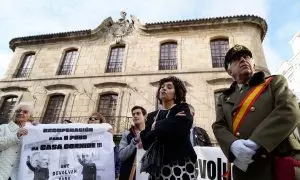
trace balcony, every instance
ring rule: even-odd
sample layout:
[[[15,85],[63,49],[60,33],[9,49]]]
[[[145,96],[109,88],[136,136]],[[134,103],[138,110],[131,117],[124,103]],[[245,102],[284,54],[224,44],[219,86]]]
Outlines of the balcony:
[[[33,119],[40,122],[41,123],[46,124],[50,124],[55,123],[53,124],[61,123],[65,123],[67,119],[68,120],[74,123],[87,123],[89,116],[77,116],[67,117],[69,116],[61,117],[54,116],[52,117],[33,117]],[[105,116],[107,123],[111,124],[113,126],[115,134],[120,134],[129,129],[131,125],[131,117],[121,116]]]
[[[73,65],[64,65],[62,66],[61,66],[59,71],[57,75],[71,75],[75,66]]]
[[[107,73],[114,72],[121,72],[122,70],[122,62],[109,62],[107,67],[106,70]]]
[[[176,70],[177,68],[177,64],[176,59],[171,59],[169,60],[161,60],[160,64],[159,65],[159,70]]]
[[[20,68],[16,71],[18,72],[14,74],[13,77],[16,78],[23,78],[28,77],[31,70],[31,68]]]

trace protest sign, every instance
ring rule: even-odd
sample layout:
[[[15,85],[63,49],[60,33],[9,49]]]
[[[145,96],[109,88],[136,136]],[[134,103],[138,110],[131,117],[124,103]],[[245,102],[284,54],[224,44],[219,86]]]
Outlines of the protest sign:
[[[111,133],[107,132],[108,128],[104,125],[98,124],[41,124],[36,126],[26,125],[26,129],[28,129],[28,134],[22,138],[22,144],[18,180],[31,180],[35,179],[44,180],[109,180],[115,179],[114,166],[114,154],[113,149],[114,145]]]

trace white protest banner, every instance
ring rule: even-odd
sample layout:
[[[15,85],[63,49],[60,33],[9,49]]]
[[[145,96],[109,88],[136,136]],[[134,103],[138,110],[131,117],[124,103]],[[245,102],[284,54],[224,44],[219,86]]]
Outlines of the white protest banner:
[[[111,133],[107,132],[108,129],[106,125],[97,124],[40,124],[36,126],[26,125],[26,129],[28,129],[28,134],[22,138],[22,142],[19,173],[18,180],[99,180],[111,180],[115,179],[114,164],[114,153],[113,149],[114,145]]]
[[[227,159],[220,148],[218,147],[203,147],[196,146],[194,149],[197,155],[197,159],[196,168],[198,172],[198,180],[223,180],[222,174],[223,175],[227,170]]]
[[[148,180],[148,173],[142,172],[144,173],[140,173],[141,163],[141,159],[143,156],[145,152],[145,150],[141,149],[137,149],[137,153],[136,157],[137,159],[136,176],[136,180]]]
[[[196,146],[194,149],[197,155],[196,169],[198,174],[198,180],[223,180],[222,175],[226,172],[227,168],[227,159],[219,147],[205,147]],[[148,178],[147,174],[143,173],[141,175],[140,170],[140,161],[137,162],[137,172],[136,174],[137,180],[147,180]],[[140,160],[142,157],[145,151],[141,150],[137,150],[137,159]]]

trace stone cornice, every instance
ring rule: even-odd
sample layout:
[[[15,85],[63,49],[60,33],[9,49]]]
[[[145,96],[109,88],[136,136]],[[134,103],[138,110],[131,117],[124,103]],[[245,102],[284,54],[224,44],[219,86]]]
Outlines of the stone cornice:
[[[101,88],[114,87],[128,87],[130,86],[126,83],[114,82],[106,82],[102,83],[95,84],[93,85],[97,88]]]
[[[7,86],[9,87],[4,87],[0,88],[0,90],[4,92],[19,91],[28,91],[28,88],[26,87],[12,86]]]
[[[207,80],[207,83],[210,84],[214,85],[217,84],[222,83],[220,84],[225,83],[232,83],[233,81],[233,79],[229,77],[227,78],[221,77],[223,78],[216,78]]]
[[[98,75],[77,76],[79,75],[60,76],[47,77],[37,78],[17,79],[16,78],[1,80],[0,81],[0,85],[1,83],[14,82],[20,82],[35,81],[39,81],[44,80],[42,81],[51,80],[63,80],[76,79],[95,78],[100,78],[104,77],[109,78],[122,77],[141,76],[149,76],[164,75],[164,76],[180,74],[199,74],[199,75],[203,73],[222,73],[227,74],[224,70],[224,68],[213,68],[207,69],[209,68],[202,68],[204,69],[196,70],[164,70],[160,71],[142,72],[138,73],[134,72],[130,73],[126,72],[112,73],[105,73]]]
[[[67,84],[55,84],[51,85],[45,86],[45,89],[50,90],[48,91],[59,89],[64,89],[77,90],[77,88],[75,86]]]
[[[63,32],[50,34],[38,35],[22,37],[13,38],[9,43],[9,47],[14,51],[16,47],[26,45],[31,45],[43,43],[49,43],[54,42],[71,40],[82,39],[86,37],[90,37],[92,31],[90,30],[81,30],[79,31]]]
[[[200,27],[203,26],[224,25],[242,23],[248,24],[252,24],[258,26],[261,30],[261,39],[263,40],[266,34],[267,30],[267,25],[266,21],[262,18],[254,15],[238,15],[236,16],[231,16],[217,17],[198,19],[192,19],[184,20],[172,21],[160,22],[150,23],[146,23],[145,26],[148,31],[155,30],[162,30],[180,28]]]
[[[267,31],[267,24],[265,20],[257,16],[251,15],[243,15],[235,16],[219,17],[185,20],[162,22],[146,23],[145,25],[141,24],[139,20],[134,16],[131,15],[131,22],[127,21],[130,26],[132,24],[135,30],[141,33],[149,33],[153,31],[161,31],[173,29],[188,29],[192,27],[197,27],[219,25],[225,25],[241,23],[250,24],[257,26],[261,29],[261,39],[263,40]],[[119,22],[114,22],[112,18],[108,16],[99,26],[92,30],[92,29],[67,32],[63,32],[50,34],[38,35],[22,37],[13,38],[9,43],[9,47],[14,51],[16,47],[26,45],[32,45],[44,43],[59,42],[59,41],[78,40],[85,39],[96,35],[104,33],[108,31],[115,26],[113,26]]]

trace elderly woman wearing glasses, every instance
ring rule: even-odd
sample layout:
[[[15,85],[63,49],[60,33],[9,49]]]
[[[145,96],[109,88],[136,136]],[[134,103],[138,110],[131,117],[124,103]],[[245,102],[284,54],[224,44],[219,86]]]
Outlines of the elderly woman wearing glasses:
[[[93,112],[95,113],[92,113],[88,120],[88,124],[105,124],[108,128],[109,126],[108,130],[109,128],[108,132],[112,133],[112,135],[114,134],[112,126],[108,123],[106,123],[106,120],[104,116],[101,116],[103,115],[97,112]],[[118,146],[115,146],[114,149],[115,166],[115,176],[117,177],[119,176],[120,166],[121,166],[118,152],[119,152]]]
[[[93,112],[89,118],[87,123],[90,124],[101,124],[107,126],[109,130],[107,130],[113,134],[113,131],[112,126],[108,123],[106,123],[106,121],[103,115],[102,117],[102,114],[97,112],[96,112],[94,112],[94,114]]]
[[[33,114],[33,107],[28,103],[21,103],[16,106],[15,111],[15,118],[8,123],[9,124],[4,124],[0,125],[0,180],[17,180],[18,169],[20,154],[20,139],[28,134],[28,130],[24,127],[26,122],[30,122],[35,125],[31,118]]]

